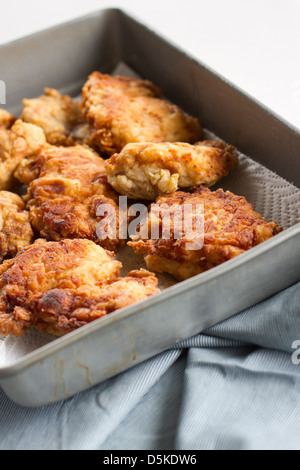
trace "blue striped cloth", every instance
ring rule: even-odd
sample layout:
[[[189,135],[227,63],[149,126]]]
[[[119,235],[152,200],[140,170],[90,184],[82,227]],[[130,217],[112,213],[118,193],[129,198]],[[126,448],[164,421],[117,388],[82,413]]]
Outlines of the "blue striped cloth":
[[[31,449],[90,450],[94,449],[115,450],[143,450],[300,449],[300,374],[299,355],[293,347],[294,342],[300,339],[300,283],[290,288],[195,337],[184,342],[163,354],[66,401],[36,409],[24,408],[13,403],[0,390],[0,449]]]

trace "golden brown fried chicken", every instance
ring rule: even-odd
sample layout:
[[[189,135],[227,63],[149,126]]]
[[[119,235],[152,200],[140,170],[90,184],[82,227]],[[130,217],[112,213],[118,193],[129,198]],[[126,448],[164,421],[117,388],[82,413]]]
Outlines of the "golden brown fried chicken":
[[[10,130],[0,128],[0,189],[11,189],[14,183],[14,173],[17,167],[23,160],[27,161],[31,156],[36,154],[39,149],[46,141],[45,136],[41,128],[40,127],[17,120]]]
[[[61,95],[56,89],[45,88],[44,93],[46,94],[36,98],[23,100],[24,107],[21,115],[21,119],[29,123],[39,126],[44,130],[48,143],[55,145],[71,146],[77,143],[84,143],[88,141],[89,137],[89,127],[87,123],[84,119],[80,109],[80,104],[72,99],[69,95]]]
[[[110,313],[143,300],[161,291],[157,287],[158,281],[155,275],[146,270],[142,269],[138,271],[132,271],[125,277],[92,289],[87,285],[85,290],[81,289],[80,294],[70,295],[57,289],[48,292],[39,300],[37,308],[40,313],[35,323],[35,327],[42,332],[47,332],[57,336],[61,336]]]
[[[183,280],[212,268],[245,252],[251,248],[267,240],[282,231],[282,228],[275,223],[267,223],[260,214],[254,211],[253,206],[243,197],[237,196],[229,191],[225,192],[221,189],[211,192],[208,188],[200,187],[192,193],[178,192],[168,196],[163,196],[157,199],[156,203],[150,206],[148,219],[141,227],[144,239],[137,239],[127,244],[133,247],[136,253],[144,255],[147,267],[155,272],[167,272],[179,280]],[[183,217],[187,228],[186,231],[183,222]],[[162,236],[163,232],[167,234],[164,239]],[[168,225],[171,229],[168,235]],[[158,235],[154,237],[155,230]],[[185,213],[184,208],[188,209]]]
[[[156,276],[144,270],[131,272],[126,278],[119,278],[121,263],[115,260],[113,253],[107,251],[89,240],[64,240],[60,242],[47,242],[43,240],[38,240],[12,260],[6,261],[0,268],[0,334],[7,335],[21,336],[30,326],[35,326],[39,331],[46,332],[59,336],[66,334],[116,310],[146,298],[158,292]]]
[[[102,152],[111,155],[116,152],[120,152],[127,143],[141,142],[196,142],[201,137],[202,129],[197,119],[186,114],[178,107],[160,98],[161,94],[160,90],[149,81],[137,80],[118,76],[114,77],[94,71],[90,76],[83,88],[82,99],[82,110],[84,115],[91,127],[91,146],[97,148]]]
[[[32,243],[33,237],[33,233],[29,219],[29,213],[25,209],[25,205],[22,199],[16,194],[5,191],[0,191],[0,262],[7,257],[13,257],[24,248]]]
[[[0,109],[0,129],[8,129],[12,126],[16,119],[14,116],[7,111],[3,109]]]
[[[186,143],[139,143],[129,144],[124,147],[120,154],[115,154],[107,161],[105,166],[109,182],[116,191],[133,199],[142,199],[155,200],[159,195],[174,193],[180,188],[190,188],[197,185],[204,184],[210,186],[214,184],[220,179],[228,174],[238,161],[233,152],[233,148],[222,142],[204,141],[193,145]]]
[[[45,145],[40,151],[37,157],[32,161],[30,166],[25,166],[25,176],[20,170],[18,175],[22,181],[32,179],[26,196],[27,206],[30,212],[30,218],[33,228],[39,232],[42,237],[49,240],[58,241],[64,238],[87,238],[94,241],[107,249],[115,251],[124,245],[124,241],[119,239],[118,231],[119,227],[119,219],[118,196],[108,183],[104,170],[104,161],[90,149],[80,145],[72,147],[57,147]],[[115,226],[115,233],[108,230]],[[102,235],[99,231],[102,226]]]

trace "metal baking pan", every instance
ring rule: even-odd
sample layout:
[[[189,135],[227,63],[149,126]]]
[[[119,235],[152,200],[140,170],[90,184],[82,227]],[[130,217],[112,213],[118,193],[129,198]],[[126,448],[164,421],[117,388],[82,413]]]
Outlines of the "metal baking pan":
[[[151,80],[163,89],[165,95],[188,112],[198,117],[203,125],[225,140],[295,185],[300,187],[300,133],[202,64],[196,61],[120,10],[104,10],[0,47],[0,77],[7,85],[7,109],[18,113],[22,98],[37,96],[47,85],[76,96],[89,73],[95,70],[110,73],[119,62],[123,61],[143,77]],[[162,293],[98,320],[66,336],[52,342],[0,369],[0,383],[7,395],[17,403],[27,406],[39,406],[63,399],[117,374],[165,350],[177,342],[193,335],[243,310],[300,280],[300,223],[243,255],[212,270],[166,289]]]

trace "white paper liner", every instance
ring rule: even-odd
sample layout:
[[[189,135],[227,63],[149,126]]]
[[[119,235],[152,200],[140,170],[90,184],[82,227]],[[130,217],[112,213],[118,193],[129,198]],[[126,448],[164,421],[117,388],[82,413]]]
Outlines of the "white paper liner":
[[[255,210],[262,214],[267,221],[275,221],[286,229],[293,226],[300,221],[300,190],[274,173],[245,155],[238,153],[239,163],[233,171],[213,188],[221,187],[225,190],[229,190],[238,195],[243,196],[254,205]],[[57,338],[47,334],[42,334],[31,328],[22,338],[6,337],[0,336],[0,367],[11,365],[18,359],[52,341]],[[135,255],[131,248],[125,246],[116,256],[123,264],[122,276],[126,275],[129,271],[146,267],[141,256]],[[120,63],[113,72],[114,75],[121,75],[136,78],[140,77],[124,63]],[[158,274],[160,288],[164,289],[176,283],[171,276]],[[217,136],[205,129],[203,139],[220,140]]]

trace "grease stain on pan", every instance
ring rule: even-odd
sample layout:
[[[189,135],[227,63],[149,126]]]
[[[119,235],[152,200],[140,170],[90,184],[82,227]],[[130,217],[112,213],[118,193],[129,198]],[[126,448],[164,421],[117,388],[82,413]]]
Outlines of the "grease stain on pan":
[[[134,331],[133,333],[132,331],[131,336],[130,347],[132,351],[132,359],[134,362],[137,358],[137,355],[134,347],[135,335]]]
[[[134,345],[135,347],[135,333],[131,331],[131,338],[129,344],[131,351],[131,355],[129,355],[123,356],[123,359],[119,362],[114,362],[109,369],[102,375],[106,378],[108,378],[118,374],[122,372],[127,369],[133,365],[132,363],[137,360],[137,355]],[[116,341],[119,338],[115,338]]]
[[[66,383],[64,379],[64,371],[65,367],[64,362],[63,360],[58,361],[56,355],[54,358],[54,366],[53,364],[54,370],[54,391],[53,395],[56,399],[59,395],[59,387],[60,389],[61,387],[63,396],[67,398],[68,396],[66,389]]]
[[[78,359],[75,358],[76,365],[80,368],[84,369],[86,374],[86,383],[87,383],[89,387],[93,386],[93,385],[90,379],[90,372],[89,367],[79,362]]]

